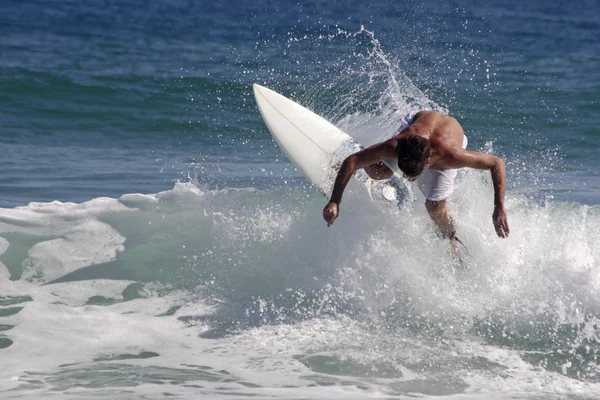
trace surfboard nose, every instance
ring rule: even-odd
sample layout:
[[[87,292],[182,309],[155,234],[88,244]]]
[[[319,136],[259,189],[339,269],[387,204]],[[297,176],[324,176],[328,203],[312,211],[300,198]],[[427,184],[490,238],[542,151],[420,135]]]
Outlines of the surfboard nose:
[[[266,88],[256,83],[253,83],[252,85],[253,91],[255,95],[262,89],[263,90],[267,89]]]

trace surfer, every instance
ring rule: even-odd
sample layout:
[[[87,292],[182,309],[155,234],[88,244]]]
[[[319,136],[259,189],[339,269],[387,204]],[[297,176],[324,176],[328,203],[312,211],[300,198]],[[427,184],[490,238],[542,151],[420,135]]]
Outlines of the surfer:
[[[456,239],[453,221],[447,210],[446,200],[452,192],[457,169],[465,167],[490,170],[494,189],[494,208],[492,219],[497,235],[502,238],[508,237],[510,231],[504,205],[506,181],[504,162],[498,157],[478,152],[466,150],[467,139],[459,122],[450,116],[434,111],[420,111],[413,117],[408,126],[389,139],[371,146],[347,157],[341,165],[337,175],[330,200],[323,210],[323,216],[329,227],[339,215],[339,207],[345,187],[356,170],[363,168],[370,177],[377,180],[390,178],[394,173],[381,161],[386,160],[396,161],[405,178],[411,181],[416,181],[426,200],[425,205],[429,215],[439,228],[443,236],[452,239]]]

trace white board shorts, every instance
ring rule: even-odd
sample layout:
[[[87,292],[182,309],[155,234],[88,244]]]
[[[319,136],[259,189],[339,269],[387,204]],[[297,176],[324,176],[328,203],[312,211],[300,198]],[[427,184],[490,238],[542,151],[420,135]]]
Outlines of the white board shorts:
[[[441,201],[446,199],[452,194],[454,186],[454,182],[458,172],[458,169],[448,169],[444,170],[430,169],[426,169],[416,181],[419,188],[427,200],[432,201]],[[405,128],[413,122],[413,116],[410,115],[403,118],[401,126],[396,134]],[[462,148],[466,149],[468,142],[467,138],[464,134],[463,139]]]
[[[427,168],[417,180],[418,187],[428,201],[441,201],[446,199],[452,194],[454,186],[454,182],[458,172],[458,169],[449,169],[443,170],[431,169]],[[463,141],[462,148],[466,149],[468,142],[467,136],[463,136]]]

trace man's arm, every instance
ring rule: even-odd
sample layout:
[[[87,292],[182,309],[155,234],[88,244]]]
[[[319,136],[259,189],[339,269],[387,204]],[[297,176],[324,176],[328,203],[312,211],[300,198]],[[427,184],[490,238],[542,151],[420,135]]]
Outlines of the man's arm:
[[[503,238],[508,236],[510,232],[506,214],[504,207],[504,203],[506,183],[505,163],[498,157],[478,152],[464,150],[460,150],[452,153],[450,162],[456,168],[468,167],[479,169],[486,169],[490,170],[494,189],[494,206],[493,221],[497,235]]]
[[[329,203],[326,206],[323,211],[323,216],[329,227],[339,215],[339,205],[341,201],[343,193],[352,175],[357,169],[364,168],[377,163],[383,160],[390,159],[394,159],[397,157],[396,152],[397,140],[391,139],[384,142],[379,143],[362,150],[347,157],[342,164],[336,178]]]

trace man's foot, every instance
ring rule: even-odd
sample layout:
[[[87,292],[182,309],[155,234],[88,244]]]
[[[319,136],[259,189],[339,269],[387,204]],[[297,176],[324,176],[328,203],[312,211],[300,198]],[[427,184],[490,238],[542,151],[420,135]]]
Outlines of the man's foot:
[[[455,232],[451,232],[453,233],[449,236],[450,244],[450,251],[449,249],[450,254],[455,261],[457,266],[462,269],[466,268],[465,261],[465,257],[468,253],[468,249],[461,240],[456,237]]]

